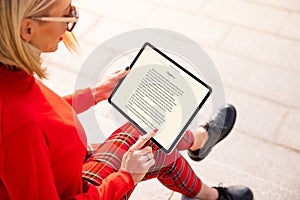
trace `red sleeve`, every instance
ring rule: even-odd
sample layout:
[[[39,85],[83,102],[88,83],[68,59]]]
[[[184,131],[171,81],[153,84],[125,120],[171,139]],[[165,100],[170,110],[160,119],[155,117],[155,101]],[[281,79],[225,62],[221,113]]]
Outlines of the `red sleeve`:
[[[110,174],[107,178],[103,180],[101,185],[99,186],[95,186],[86,182],[84,182],[84,194],[78,195],[73,197],[72,200],[87,200],[91,199],[100,200],[122,199],[128,192],[134,189],[134,183],[132,178],[130,174],[126,172],[118,172]]]
[[[0,177],[9,195],[11,200],[28,199],[58,200],[59,196],[56,189],[54,178],[50,162],[51,159],[42,129],[35,123],[29,123],[22,126],[6,137],[0,147]],[[128,192],[134,188],[134,183],[129,173],[123,172],[118,172],[110,175],[105,179],[103,181],[101,185],[97,187],[86,182],[83,185],[83,193],[69,198],[71,199],[82,200],[94,199],[92,200],[120,199]]]
[[[36,123],[29,123],[20,127],[12,133],[7,136],[3,142],[0,149],[0,174],[2,181],[6,188],[12,200],[25,199],[35,199],[52,200],[59,199],[54,182],[54,179],[50,165],[50,159],[48,149],[41,129]]]
[[[90,88],[86,88],[88,89],[78,90],[76,90],[74,94],[68,95],[63,98],[73,107],[73,108],[76,112],[78,114],[87,110],[91,107],[95,105],[95,101],[93,97],[92,92]]]
[[[98,190],[100,194],[100,198],[101,200],[112,199],[120,199],[130,191],[134,189],[135,185],[133,180],[130,174],[126,172],[117,172],[111,174],[106,178],[102,182],[101,186],[99,186]]]

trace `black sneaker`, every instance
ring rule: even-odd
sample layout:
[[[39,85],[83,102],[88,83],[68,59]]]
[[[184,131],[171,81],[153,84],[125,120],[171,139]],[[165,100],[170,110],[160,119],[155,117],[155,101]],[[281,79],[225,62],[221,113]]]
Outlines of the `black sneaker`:
[[[221,186],[217,187],[213,187],[218,190],[219,196],[217,200],[253,200],[253,194],[250,188],[243,186],[236,186],[224,187]],[[192,198],[182,195],[181,200],[197,200],[197,198]]]
[[[218,186],[220,187],[213,187],[218,190],[219,194],[219,196],[217,200],[253,200],[253,194],[250,188],[243,186],[236,186],[224,187]]]
[[[209,138],[202,148],[194,151],[188,150],[188,154],[191,159],[195,161],[200,161],[204,159],[210,152],[214,145],[221,141],[229,134],[233,127],[235,123],[236,117],[236,110],[234,106],[229,104],[225,104],[225,105],[218,109],[211,117],[209,121],[203,127],[207,130]]]

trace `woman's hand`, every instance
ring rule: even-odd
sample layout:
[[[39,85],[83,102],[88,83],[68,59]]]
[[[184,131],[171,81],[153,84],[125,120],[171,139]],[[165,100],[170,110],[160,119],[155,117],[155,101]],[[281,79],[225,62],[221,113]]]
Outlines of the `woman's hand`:
[[[149,168],[155,164],[154,156],[152,152],[152,148],[148,147],[142,148],[149,139],[155,135],[157,131],[155,131],[151,133],[143,136],[140,136],[136,143],[130,147],[128,151],[124,154],[121,165],[121,169],[120,170],[130,173],[133,179],[135,184],[136,184],[141,181],[147,172],[148,172]]]
[[[109,98],[113,90],[117,84],[120,80],[122,78],[128,73],[128,70],[116,70],[116,71],[109,75],[105,77],[101,80],[99,84],[96,88],[92,89],[95,102],[97,103],[103,100],[105,100]],[[128,69],[128,68],[129,67],[125,68]]]

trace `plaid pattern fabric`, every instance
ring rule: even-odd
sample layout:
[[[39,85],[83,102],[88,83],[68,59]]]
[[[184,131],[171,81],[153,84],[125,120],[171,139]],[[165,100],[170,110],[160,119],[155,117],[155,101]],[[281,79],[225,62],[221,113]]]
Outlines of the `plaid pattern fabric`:
[[[158,178],[159,181],[168,188],[172,190],[188,196],[194,196],[199,193],[201,186],[201,180],[196,175],[186,160],[182,156],[178,151],[187,149],[192,145],[194,138],[192,132],[188,130],[182,138],[177,147],[172,153],[167,155],[159,149],[156,145],[150,141],[144,146],[151,146],[154,154],[154,158],[156,162],[155,165],[150,168],[144,179],[145,180],[153,178]],[[89,157],[86,161],[83,167],[83,178],[96,185],[101,185],[103,179],[104,179],[110,174],[119,170],[124,153],[128,150],[130,146],[134,144],[142,133],[129,123],[127,123],[118,129],[103,143],[96,146],[94,145],[90,150]],[[132,191],[131,191],[122,199],[128,199]]]

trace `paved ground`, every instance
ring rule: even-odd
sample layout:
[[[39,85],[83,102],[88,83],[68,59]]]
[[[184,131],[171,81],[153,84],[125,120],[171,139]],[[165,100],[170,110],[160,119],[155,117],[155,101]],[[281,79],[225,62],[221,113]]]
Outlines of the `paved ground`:
[[[217,185],[222,182],[223,185],[244,184],[249,186],[254,190],[256,200],[300,200],[300,89],[300,0],[162,0],[89,0],[81,1],[77,0],[80,10],[80,21],[75,29],[75,33],[82,48],[82,53],[80,57],[69,54],[62,46],[57,53],[45,56],[49,71],[49,79],[44,82],[61,95],[67,94],[73,90],[77,75],[85,59],[90,53],[95,48],[104,41],[123,32],[141,28],[160,28],[169,29],[185,35],[194,40],[204,48],[215,64],[223,81],[227,101],[232,103],[237,107],[238,117],[236,125],[231,135],[215,149],[207,159],[200,163],[189,161],[201,179],[210,185]],[[165,188],[156,179],[138,185],[130,200],[155,199],[180,199],[180,195]],[[96,117],[104,123],[110,123],[109,115]],[[91,140],[96,139],[91,136]]]

